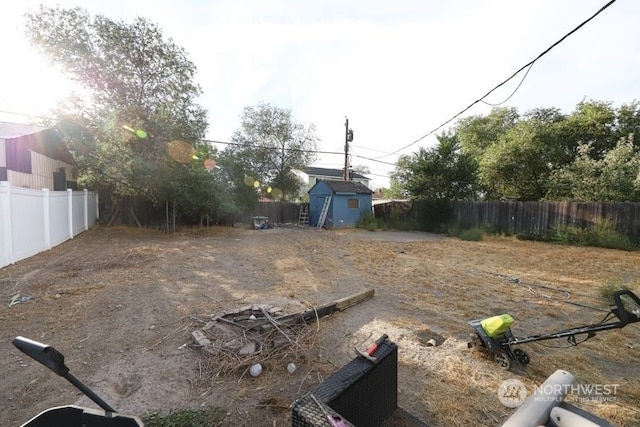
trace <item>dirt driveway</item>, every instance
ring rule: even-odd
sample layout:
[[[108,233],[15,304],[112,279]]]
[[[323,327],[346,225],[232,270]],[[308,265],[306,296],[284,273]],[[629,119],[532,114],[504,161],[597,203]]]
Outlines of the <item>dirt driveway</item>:
[[[640,426],[640,370],[640,327],[636,324],[619,331],[604,332],[576,348],[550,348],[535,344],[523,346],[533,359],[525,373],[501,371],[494,362],[466,349],[468,320],[508,312],[516,318],[514,332],[519,335],[547,332],[599,321],[608,305],[599,294],[602,285],[625,286],[640,292],[639,254],[591,248],[566,247],[506,238],[489,238],[477,243],[424,234],[302,229],[246,230],[221,228],[169,236],[153,231],[99,226],[54,249],[0,270],[0,368],[4,376],[0,390],[0,426],[15,426],[47,407],[72,403],[93,406],[62,379],[19,353],[9,342],[18,334],[49,343],[63,352],[70,370],[119,411],[140,415],[161,409],[215,405],[228,412],[223,426],[290,426],[289,404],[353,358],[353,346],[363,348],[383,332],[399,345],[399,405],[432,426],[498,425],[512,412],[498,401],[497,390],[502,381],[518,376],[530,388],[558,369],[569,369],[582,384],[618,384],[616,398],[606,403],[585,399],[577,404],[621,426]],[[270,303],[296,313],[374,287],[374,298],[320,321],[319,332],[296,361],[299,370],[290,375],[283,364],[269,364],[261,377],[208,377],[200,350],[191,346],[190,332],[198,326],[193,320],[245,304]],[[27,294],[33,299],[9,308],[7,303],[15,293]],[[425,343],[434,336],[440,345],[432,348]],[[564,347],[564,340],[549,344]]]

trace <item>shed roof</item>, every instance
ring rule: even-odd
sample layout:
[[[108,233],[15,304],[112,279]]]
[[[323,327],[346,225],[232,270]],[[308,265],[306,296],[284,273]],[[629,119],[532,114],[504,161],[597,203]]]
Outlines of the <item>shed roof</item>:
[[[340,177],[344,177],[344,169],[337,169],[314,167],[308,167],[303,170],[307,175],[321,176]],[[356,172],[351,171],[351,177],[361,179],[370,179],[365,176]]]
[[[321,182],[325,184],[335,193],[346,193],[367,194],[371,194],[374,192],[360,182],[346,181],[336,181],[328,180],[326,181],[318,181],[316,185]]]
[[[40,132],[46,129],[46,127],[28,124],[16,123],[0,121],[0,139],[10,139],[19,137],[29,135]]]

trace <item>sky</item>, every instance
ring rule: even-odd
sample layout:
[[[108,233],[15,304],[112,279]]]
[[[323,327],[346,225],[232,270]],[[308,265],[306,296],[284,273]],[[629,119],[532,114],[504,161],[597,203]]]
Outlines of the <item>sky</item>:
[[[345,116],[354,132],[351,165],[369,166],[374,187],[388,186],[388,176],[400,154],[410,154],[420,147],[432,147],[437,141],[432,135],[394,155],[386,155],[417,140],[468,106],[601,8],[607,0],[397,0],[393,2],[377,0],[326,0],[315,2],[292,0],[66,0],[46,1],[24,0],[0,5],[0,120],[25,120],[11,113],[43,115],[74,88],[71,82],[24,40],[22,14],[40,4],[83,7],[92,13],[130,22],[139,15],[158,23],[165,36],[184,48],[199,70],[195,80],[204,90],[198,102],[209,111],[208,140],[228,141],[238,126],[242,108],[264,102],[291,110],[295,121],[315,125],[321,151],[344,152]],[[516,107],[521,113],[536,107],[556,107],[569,114],[582,99],[610,100],[615,106],[635,100],[640,92],[640,1],[619,0],[538,61],[506,106]],[[509,96],[520,82],[522,74],[485,99],[491,103],[500,103]],[[315,166],[343,168],[345,155],[320,155]],[[462,116],[487,114],[492,107],[479,103]]]

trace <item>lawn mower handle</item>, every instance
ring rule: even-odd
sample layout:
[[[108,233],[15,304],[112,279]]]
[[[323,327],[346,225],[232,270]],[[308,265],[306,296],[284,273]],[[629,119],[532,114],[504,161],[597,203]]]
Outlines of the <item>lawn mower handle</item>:
[[[64,355],[54,348],[45,344],[19,336],[12,341],[14,346],[22,352],[45,366],[71,383],[95,403],[102,408],[102,411],[73,405],[69,405],[50,408],[42,412],[21,426],[23,427],[136,427],[144,426],[142,422],[136,417],[117,414],[115,410],[90,389],[71,374],[64,361]]]
[[[615,304],[611,311],[620,321],[619,323],[621,328],[629,323],[634,323],[640,321],[640,300],[630,289],[622,289],[624,290],[619,290],[614,293],[613,297]]]
[[[640,300],[631,290],[625,289],[616,291],[613,296],[615,306],[611,308],[610,313],[618,318],[618,322],[600,323],[577,327],[552,333],[522,337],[509,337],[507,341],[508,345],[514,345],[537,341],[567,337],[575,346],[575,336],[580,335],[587,334],[587,339],[593,337],[597,332],[614,329],[620,329],[631,323],[635,323],[640,321]]]

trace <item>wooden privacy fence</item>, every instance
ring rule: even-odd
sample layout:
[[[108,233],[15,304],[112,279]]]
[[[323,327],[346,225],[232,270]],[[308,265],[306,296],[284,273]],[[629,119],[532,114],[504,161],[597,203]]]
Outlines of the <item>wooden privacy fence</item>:
[[[640,238],[640,203],[627,203],[534,202],[498,201],[492,202],[470,201],[453,202],[454,220],[464,228],[490,224],[497,233],[518,234],[523,233],[547,236],[555,225],[566,225],[584,228],[588,228],[603,220],[609,220],[618,232],[628,236],[637,242]]]
[[[0,182],[0,268],[31,256],[39,252],[50,249],[84,231],[94,224],[98,215],[98,194],[86,191],[51,191],[47,189],[37,190],[10,186],[9,182]]]
[[[273,202],[260,202],[252,209],[242,214],[233,216],[233,223],[237,222],[250,223],[251,217],[256,216],[264,216],[269,217],[270,221],[280,224],[294,223],[298,222],[301,204],[292,202],[283,202],[275,201]]]

